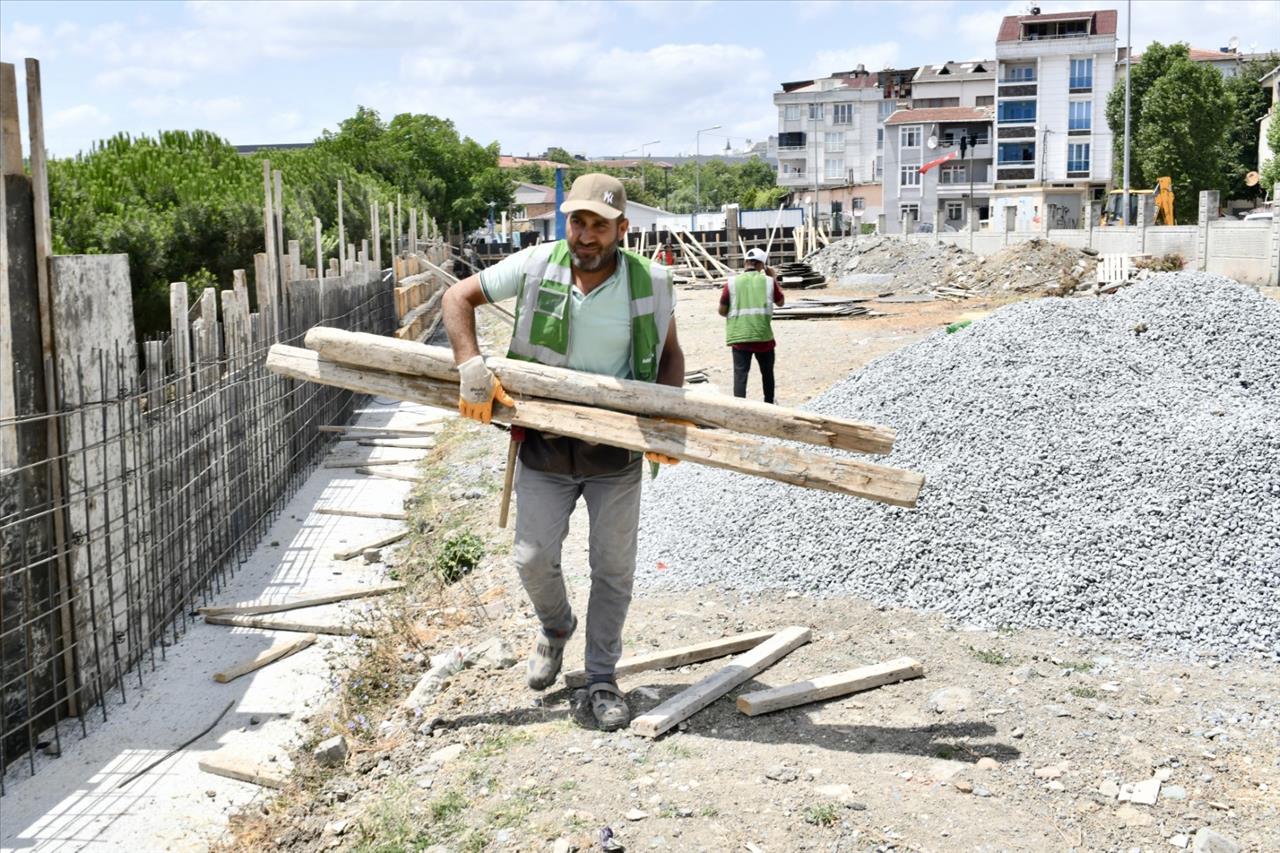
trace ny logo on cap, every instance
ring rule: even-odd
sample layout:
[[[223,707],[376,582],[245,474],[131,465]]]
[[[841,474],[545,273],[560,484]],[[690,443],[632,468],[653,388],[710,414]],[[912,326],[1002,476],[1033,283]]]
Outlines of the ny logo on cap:
[[[614,201],[614,193],[611,191],[606,191],[602,194],[602,198],[605,203],[612,205]]]

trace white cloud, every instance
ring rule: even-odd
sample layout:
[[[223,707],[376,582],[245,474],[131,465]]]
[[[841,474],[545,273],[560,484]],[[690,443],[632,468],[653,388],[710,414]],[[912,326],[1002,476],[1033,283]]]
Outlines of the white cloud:
[[[58,110],[48,115],[45,120],[46,130],[60,131],[98,132],[110,125],[111,117],[95,106],[90,104],[80,104],[75,106]]]
[[[191,79],[190,73],[176,69],[139,66],[125,66],[102,71],[95,75],[93,82],[96,87],[104,89],[125,88],[143,88],[153,90],[173,90]]]
[[[891,41],[866,45],[856,45],[852,47],[818,52],[804,69],[798,72],[792,79],[808,79],[828,76],[835,72],[852,70],[861,64],[869,71],[874,71],[895,66],[902,58],[902,51],[898,42]]]

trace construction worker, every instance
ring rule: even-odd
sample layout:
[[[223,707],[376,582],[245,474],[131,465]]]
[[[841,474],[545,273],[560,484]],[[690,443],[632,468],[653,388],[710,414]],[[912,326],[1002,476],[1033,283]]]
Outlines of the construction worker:
[[[785,297],[776,280],[776,273],[767,264],[767,256],[762,249],[754,248],[747,252],[745,263],[746,272],[730,278],[722,291],[719,307],[719,315],[726,318],[726,342],[733,350],[734,372],[734,396],[744,399],[752,358],[756,359],[761,373],[764,402],[775,403],[774,369],[776,344],[771,325],[773,307],[785,305]]]
[[[567,215],[567,239],[527,248],[445,291],[442,314],[460,374],[460,413],[487,424],[495,399],[506,406],[515,405],[481,357],[475,330],[476,307],[515,298],[515,327],[507,357],[592,373],[677,386],[684,384],[684,357],[678,341],[674,313],[675,295],[667,269],[619,246],[628,226],[625,189],[619,180],[604,174],[586,174],[575,180],[560,210]],[[584,496],[590,521],[589,554],[591,585],[587,610],[585,663],[590,707],[599,728],[612,731],[630,723],[630,710],[614,679],[634,577],[642,467],[640,453],[526,429],[519,451],[515,488],[517,515],[513,555],[516,567],[541,625],[527,667],[528,687],[540,691],[554,684],[562,665],[564,647],[579,625],[567,596],[561,566],[561,549],[577,499]],[[646,452],[651,463],[675,464],[678,459]]]

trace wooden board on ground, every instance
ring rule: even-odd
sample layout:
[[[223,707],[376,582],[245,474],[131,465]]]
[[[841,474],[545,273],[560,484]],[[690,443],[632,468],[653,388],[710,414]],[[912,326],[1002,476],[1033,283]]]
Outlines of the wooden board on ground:
[[[367,467],[362,466],[354,469],[357,474],[415,483],[421,482],[421,478],[415,475],[395,471],[377,470]]]
[[[214,615],[218,616],[237,615],[249,616],[280,612],[381,595],[403,588],[404,584],[398,580],[382,584],[340,589],[327,593],[288,600],[283,602],[255,605],[210,606],[198,608],[197,612],[205,616]],[[406,535],[403,531],[400,536]]]
[[[321,425],[316,428],[322,432],[352,434],[367,433],[371,436],[380,436],[385,437],[391,435],[416,436],[435,436],[439,430],[432,430],[408,427],[404,428],[378,427],[351,425]]]
[[[209,624],[268,630],[287,631],[345,636],[357,635],[371,638],[374,634],[370,628],[359,626],[322,624],[298,622],[282,619],[274,619],[269,616],[236,614],[227,615],[205,614],[204,621]]]
[[[616,664],[615,675],[619,677],[657,669],[668,669],[739,653],[755,647],[776,634],[776,630],[765,630],[735,635],[701,643],[624,658]],[[570,687],[584,687],[588,683],[585,669],[571,670],[565,674],[566,685]]]
[[[919,661],[904,657],[889,661],[774,688],[741,695],[736,700],[737,709],[749,717],[849,694],[923,676],[923,666]]]
[[[778,631],[774,636],[735,658],[730,664],[669,699],[642,716],[633,719],[630,725],[631,730],[644,737],[657,737],[768,667],[787,654],[810,640],[812,630],[803,626],[792,626]]]
[[[213,679],[220,683],[227,683],[241,676],[257,670],[267,665],[304,649],[313,644],[317,638],[317,634],[311,633],[294,640],[276,643],[253,658],[235,665],[226,670],[214,674]]]
[[[407,514],[403,512],[379,512],[356,509],[323,507],[314,509],[316,513],[328,515],[372,519],[407,520]]]
[[[322,467],[332,469],[388,466],[417,461],[417,459],[352,459],[350,460],[338,460],[325,462]]]
[[[381,447],[415,449],[433,449],[436,445],[433,440],[413,439],[396,439],[386,438],[366,439],[362,438],[356,440],[358,446],[369,447]]]
[[[405,538],[408,534],[408,530],[402,530],[370,542],[352,548],[335,551],[333,557],[337,560],[348,560],[360,555],[366,550],[379,548],[393,544]]]
[[[198,769],[211,774],[246,782],[273,789],[283,789],[288,781],[278,766],[256,762],[243,757],[215,752],[198,761]]]

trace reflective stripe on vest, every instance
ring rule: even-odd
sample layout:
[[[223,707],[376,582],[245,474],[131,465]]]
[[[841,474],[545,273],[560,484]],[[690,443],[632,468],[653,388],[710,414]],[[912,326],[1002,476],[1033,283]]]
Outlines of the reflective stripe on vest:
[[[550,366],[567,367],[572,331],[571,325],[572,273],[567,241],[539,245],[527,260],[516,303],[516,322],[508,354],[512,358],[531,361]],[[659,360],[668,331],[674,298],[668,270],[644,257],[625,250],[619,250],[623,283],[628,288],[631,324],[631,376],[642,381],[656,381]]]
[[[729,298],[729,308],[726,317],[726,343],[730,345],[738,343],[756,342],[773,340],[771,321],[774,306],[772,281],[761,272],[747,272],[730,278],[728,282]]]

